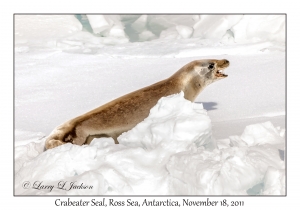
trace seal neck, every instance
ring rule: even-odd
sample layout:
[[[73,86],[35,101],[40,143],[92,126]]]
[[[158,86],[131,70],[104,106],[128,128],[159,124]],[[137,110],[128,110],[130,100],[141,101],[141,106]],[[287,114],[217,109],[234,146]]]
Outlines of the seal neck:
[[[193,102],[197,97],[203,90],[206,86],[201,79],[202,78],[198,75],[193,77],[186,81],[187,84],[185,86],[185,98]]]
[[[199,74],[192,70],[191,71],[187,71],[187,69],[182,69],[174,74],[170,79],[175,80],[177,80],[177,83],[182,85],[181,89],[184,93],[184,97],[188,100],[192,101],[193,102],[206,86],[205,83]]]

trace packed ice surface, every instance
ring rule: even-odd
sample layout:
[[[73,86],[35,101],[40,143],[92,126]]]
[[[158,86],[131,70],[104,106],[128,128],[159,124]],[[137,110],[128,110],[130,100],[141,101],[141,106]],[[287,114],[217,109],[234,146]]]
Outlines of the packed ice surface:
[[[278,148],[272,146],[275,141],[271,138],[261,138],[271,136],[277,139],[277,144],[284,144],[284,139],[270,123],[251,125],[250,131],[246,129],[241,137],[235,136],[230,137],[224,141],[214,141],[212,137],[211,122],[207,112],[201,104],[196,104],[186,100],[183,92],[163,98],[158,101],[157,105],[152,108],[148,117],[131,130],[118,137],[119,145],[115,145],[112,138],[106,138],[94,139],[90,145],[80,146],[68,144],[43,152],[44,140],[35,141],[26,145],[16,147],[15,181],[16,185],[16,194],[75,194],[128,195],[132,194],[145,195],[151,194],[160,195],[246,195],[248,190],[260,183],[264,183],[265,187],[260,190],[267,194],[284,194],[285,185],[283,176],[284,162],[280,157]],[[60,189],[62,179],[66,183],[63,188],[70,189],[70,183],[75,181],[77,186],[93,186],[93,189],[73,189],[69,191]],[[256,144],[250,143],[244,140],[259,135]],[[24,189],[23,182],[32,182],[30,189]],[[53,189],[45,187],[54,185]]]
[[[189,38],[191,37],[204,39],[221,40],[224,42],[249,43],[260,41],[270,41],[285,42],[285,15],[130,15],[87,15],[91,26],[95,34],[108,30],[114,25],[123,25],[127,35],[131,40],[144,41],[138,38],[136,40],[135,36],[139,37],[146,31],[154,35],[152,39],[159,38]],[[167,31],[173,31],[166,36]]]
[[[105,16],[106,15],[87,15],[89,22],[92,28],[94,33],[99,33],[108,29],[112,27],[111,26],[110,21],[107,20]]]
[[[62,42],[65,50],[65,45],[69,45],[69,48],[87,52],[93,48],[100,48],[99,44],[110,45],[125,43],[130,41],[169,40],[187,39],[190,38],[198,41],[202,40],[201,45],[222,45],[249,44],[267,42],[262,46],[260,45],[261,50],[267,50],[264,48],[274,48],[274,46],[282,48],[285,42],[285,15],[86,15],[77,15],[76,17],[71,15],[15,15],[16,28],[15,35],[15,43],[19,46],[15,49],[20,52],[25,50],[24,47],[29,47],[27,42],[39,44],[40,46],[49,47],[57,46],[58,43]]]
[[[30,15],[15,15],[15,162],[16,194],[198,194],[219,194],[281,195],[285,194],[285,116],[285,15],[238,15],[234,16],[228,15],[209,16],[199,15],[103,15],[96,16],[74,15],[37,16]],[[81,147],[69,144],[44,152],[44,138],[58,125],[120,96],[169,77],[185,64],[194,60],[207,58],[226,59],[230,60],[230,66],[225,72],[228,77],[209,86],[198,96],[194,103],[184,101],[181,94],[169,98],[172,102],[162,99],[143,122],[119,137],[120,145],[114,145],[112,139],[95,139],[91,145]],[[56,188],[52,190],[23,189],[24,180],[36,181],[43,180],[42,185],[57,185],[60,179],[66,181],[66,185],[73,181],[94,186],[92,190],[74,190],[66,191]]]

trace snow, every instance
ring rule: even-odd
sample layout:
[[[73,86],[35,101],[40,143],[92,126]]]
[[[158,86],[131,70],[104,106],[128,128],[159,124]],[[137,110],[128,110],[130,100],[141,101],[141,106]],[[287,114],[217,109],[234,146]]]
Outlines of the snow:
[[[89,22],[92,28],[94,33],[99,33],[108,29],[111,27],[109,23],[106,19],[104,15],[87,15]]]
[[[219,16],[215,15],[216,16],[210,15],[201,15],[201,16],[200,20],[195,23],[193,27],[195,31],[193,35],[195,37],[207,38],[216,39],[221,39],[226,33],[229,30],[240,21],[243,17],[242,15],[223,15]]]
[[[15,181],[16,194],[109,194],[202,195],[240,195],[255,194],[264,195],[285,195],[285,33],[284,16],[280,15],[249,16],[245,15],[222,15],[214,16],[192,15],[112,15],[82,16],[81,25],[79,19],[72,15],[56,16],[26,16],[16,15],[15,40]],[[145,120],[129,131],[119,137],[120,145],[114,145],[112,139],[95,139],[90,145],[82,146],[67,144],[44,152],[44,137],[50,133],[54,127],[113,99],[166,78],[190,61],[205,58],[228,59],[232,65],[225,71],[228,77],[209,86],[201,93],[194,103],[184,100],[181,93],[160,100]],[[61,180],[95,186],[92,190],[75,190],[65,191],[55,188],[51,190],[24,189],[21,184],[25,181],[33,182],[42,179],[44,184],[55,185]],[[102,28],[105,22],[97,21],[100,17],[108,23],[106,29]],[[93,30],[87,29],[88,22]]]
[[[266,173],[264,180],[264,191],[261,193],[264,195],[280,195],[284,194],[285,188],[285,171],[281,169],[282,170],[271,167],[269,167]]]
[[[266,188],[262,189],[265,194],[278,194],[284,191],[284,182],[282,181],[278,184],[272,179],[282,179],[284,166],[284,162],[280,158],[278,148],[267,145],[274,143],[272,138],[257,138],[258,140],[263,139],[259,144],[248,144],[250,138],[257,135],[270,137],[275,135],[278,144],[284,144],[284,139],[269,122],[263,124],[251,125],[251,130],[247,127],[241,137],[230,137],[227,146],[221,141],[222,149],[218,149],[218,141],[214,142],[212,138],[211,123],[206,111],[201,105],[192,103],[184,98],[183,91],[181,93],[160,99],[156,106],[152,108],[149,115],[146,119],[131,130],[122,134],[118,139],[121,145],[115,145],[112,138],[101,138],[92,141],[91,145],[80,146],[68,144],[43,152],[44,141],[31,143],[24,146],[16,147],[16,191],[20,194],[53,194],[62,193],[57,189],[53,190],[45,189],[39,191],[35,189],[24,189],[21,183],[28,181],[32,183],[36,180],[44,180],[44,185],[54,185],[62,180],[76,180],[78,184],[87,182],[96,188],[90,191],[84,191],[84,194],[128,195],[133,194],[186,195],[190,194],[197,195],[244,195],[248,189],[264,180]],[[66,191],[66,194],[82,194],[81,190]]]
[[[176,28],[176,29],[182,38],[186,39],[191,37],[193,33],[194,29],[191,27],[189,27],[181,25],[177,25]]]
[[[159,147],[165,151],[170,150],[174,150],[178,152],[183,151],[193,142],[198,146],[207,145],[211,140],[211,127],[210,120],[206,112],[203,108],[202,104],[192,104],[190,101],[184,100],[184,93],[182,92],[177,96],[170,96],[167,98],[163,98],[158,102],[156,106],[152,108],[148,117],[128,132],[123,133],[119,138],[121,144],[128,146],[139,146],[147,149],[151,149]]]
[[[266,15],[251,15],[247,16],[244,16],[239,23],[232,27],[232,31],[234,34],[235,40],[238,42],[246,42],[250,40],[254,41],[259,40],[267,40],[272,41],[285,42],[285,20],[284,16],[272,15],[264,16]]]
[[[74,16],[58,15],[26,15],[20,16],[22,15],[15,15],[15,28],[17,29],[15,32],[15,38],[16,50],[20,52],[21,47],[28,47],[34,45],[40,46],[46,47],[44,46],[52,47],[56,45],[56,39],[68,36],[77,31],[81,31],[82,27],[81,23]]]
[[[144,31],[145,29],[146,31],[146,27],[148,15],[141,15],[136,21],[131,24],[131,28],[135,30],[136,32],[140,33]]]
[[[269,122],[262,123],[258,125],[250,125],[245,128],[244,132],[241,137],[241,139],[247,143],[247,145],[252,146],[266,143],[273,144],[278,144],[282,143],[280,136],[280,132],[275,128],[274,127],[271,122],[267,121]],[[268,132],[264,132],[267,130],[268,130]],[[269,135],[264,135],[267,134]]]

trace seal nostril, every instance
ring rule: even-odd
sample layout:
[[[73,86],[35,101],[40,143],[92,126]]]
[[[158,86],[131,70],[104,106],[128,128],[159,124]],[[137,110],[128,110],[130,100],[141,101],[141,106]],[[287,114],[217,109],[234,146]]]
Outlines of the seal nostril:
[[[224,59],[224,65],[229,65],[230,63],[228,60]]]

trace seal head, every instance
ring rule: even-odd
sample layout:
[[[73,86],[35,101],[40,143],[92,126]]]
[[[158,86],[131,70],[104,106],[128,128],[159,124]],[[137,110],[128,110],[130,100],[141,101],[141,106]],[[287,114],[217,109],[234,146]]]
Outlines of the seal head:
[[[197,60],[193,61],[182,67],[179,71],[174,74],[171,78],[175,78],[179,79],[184,86],[183,90],[185,94],[185,97],[187,100],[194,101],[199,94],[205,87],[214,82],[222,79],[227,77],[228,75],[224,74],[224,70],[230,65],[229,61],[225,59],[220,60],[212,59],[207,59],[203,60]]]
[[[229,65],[230,64],[228,60],[225,59],[221,60],[217,60],[209,59],[207,60],[203,60],[195,61],[199,64],[197,65],[195,65],[195,70],[200,76],[203,80],[203,81],[207,81],[204,83],[211,83],[219,80],[229,76],[223,73],[225,68],[227,68]]]

